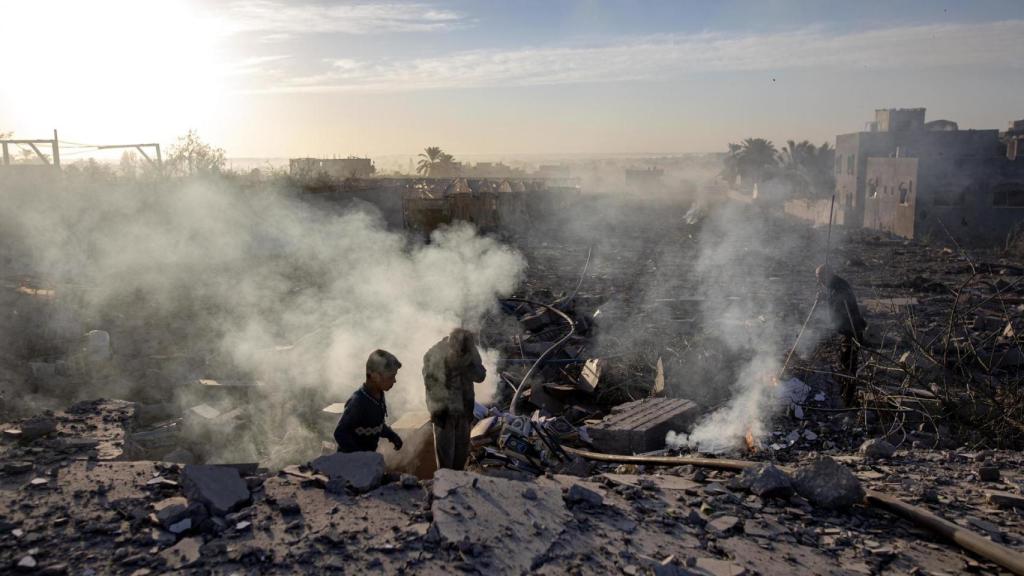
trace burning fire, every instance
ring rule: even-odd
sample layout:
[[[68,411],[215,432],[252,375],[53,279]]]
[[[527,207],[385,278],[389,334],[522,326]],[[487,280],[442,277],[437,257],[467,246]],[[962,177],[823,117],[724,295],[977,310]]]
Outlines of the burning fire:
[[[763,447],[760,441],[755,434],[753,424],[747,426],[746,434],[744,436],[744,441],[746,448],[747,454],[755,454],[761,451]],[[760,378],[770,383],[772,387],[777,387],[780,383],[779,377],[767,371],[761,373]]]
[[[748,428],[748,429],[744,437],[745,442],[748,453],[752,454],[756,454],[761,448],[760,442],[754,435],[752,428]]]

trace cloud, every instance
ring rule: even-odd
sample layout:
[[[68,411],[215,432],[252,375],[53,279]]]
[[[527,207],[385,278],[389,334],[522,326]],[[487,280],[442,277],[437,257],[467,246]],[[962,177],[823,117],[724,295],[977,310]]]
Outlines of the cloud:
[[[291,78],[260,91],[281,92],[403,91],[450,88],[551,85],[621,81],[656,80],[697,72],[744,72],[795,69],[887,69],[986,66],[1020,69],[1024,64],[1014,49],[1024,34],[1024,20],[977,24],[908,26],[835,35],[817,27],[776,34],[744,35],[714,33],[653,35],[584,46],[533,47],[511,50],[476,50],[426,58],[368,60],[339,59],[327,62],[327,67],[318,73]]]
[[[282,41],[299,35],[336,33],[367,34],[390,32],[420,32],[449,30],[466,24],[465,16],[457,12],[439,9],[426,3],[408,2],[385,2],[332,5],[307,4],[292,4],[271,0],[240,0],[228,4],[223,23],[229,31],[237,33],[262,33],[264,42]]]

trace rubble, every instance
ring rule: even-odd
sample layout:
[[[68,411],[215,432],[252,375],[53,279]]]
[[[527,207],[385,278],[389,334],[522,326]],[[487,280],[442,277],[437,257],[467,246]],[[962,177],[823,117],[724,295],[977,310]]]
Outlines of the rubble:
[[[535,563],[544,556],[572,518],[564,504],[560,490],[538,486],[525,482],[488,477],[468,472],[440,470],[435,475],[432,489],[433,501],[431,508],[433,519],[432,529],[443,546],[456,547],[472,557],[477,565],[498,573],[525,573],[535,569]],[[525,495],[528,488],[535,495],[528,499]],[[467,522],[465,518],[474,518],[473,523]]]
[[[224,400],[252,393],[247,379],[195,368],[160,351],[160,363],[177,367],[138,373],[125,369],[127,338],[113,326],[88,363],[122,368],[149,388],[187,388],[196,396],[179,404],[162,397],[142,403],[101,400],[38,412],[38,422],[10,417],[0,452],[0,565],[13,569],[30,557],[38,570],[78,569],[100,573],[183,571],[202,573],[386,572],[613,573],[661,574],[994,572],[995,566],[873,506],[858,506],[868,492],[891,494],[1017,550],[1024,550],[1020,453],[998,449],[1012,444],[1013,433],[997,434],[998,411],[965,401],[954,380],[969,371],[978,390],[1012,391],[1021,285],[998,281],[1019,273],[1004,265],[975,263],[987,284],[966,287],[948,342],[943,342],[954,292],[972,273],[958,257],[915,243],[838,245],[835,262],[858,260],[849,277],[857,289],[878,297],[869,302],[874,348],[863,351],[863,411],[841,407],[826,348],[821,354],[798,354],[772,400],[781,410],[766,426],[760,450],[738,454],[760,464],[741,472],[694,467],[596,463],[575,458],[568,447],[670,456],[660,418],[675,419],[668,428],[682,431],[724,399],[707,392],[733,383],[713,380],[731,362],[700,335],[702,300],[684,293],[693,286],[680,270],[693,270],[695,228],[673,225],[652,232],[644,226],[605,248],[573,298],[542,297],[543,288],[575,285],[577,271],[564,264],[587,254],[587,245],[523,240],[531,266],[524,290],[541,302],[561,302],[580,330],[539,364],[514,417],[508,409],[508,397],[537,359],[565,332],[560,318],[537,307],[502,304],[516,328],[499,330],[499,395],[473,427],[470,472],[435,471],[429,417],[409,411],[392,424],[407,444],[399,453],[383,442],[380,458],[329,453],[306,466],[295,463],[280,469],[209,467],[209,454],[192,437],[218,442],[221,418],[231,426],[247,424],[243,403]],[[77,331],[70,356],[34,356],[19,367],[34,385],[72,386],[77,368],[71,357],[85,350]],[[814,298],[805,263],[778,262],[778,273],[765,286],[799,308]],[[676,294],[648,294],[630,282],[652,268],[683,277]],[[325,440],[337,418],[337,406],[316,421]],[[899,329],[913,313],[920,340]],[[690,369],[703,387],[687,390]],[[914,293],[893,287],[913,278]]]
[[[689,400],[674,398],[652,398],[623,404],[614,408],[611,414],[598,423],[588,426],[587,430],[595,447],[604,452],[616,454],[642,453],[663,448],[666,435],[669,431],[688,429],[701,413],[697,405]]]
[[[846,467],[827,456],[822,456],[802,465],[793,473],[793,485],[797,493],[810,501],[813,505],[829,509],[842,509],[862,502],[866,493],[856,476]]]
[[[237,469],[228,466],[200,465],[189,464],[185,466],[181,474],[184,491],[189,499],[205,504],[211,513],[223,516],[239,507],[250,499],[250,492],[245,482],[241,477]]]
[[[745,489],[762,498],[788,498],[794,491],[790,477],[772,464],[768,463],[745,469],[739,477],[739,484]]]
[[[883,439],[868,439],[860,447],[860,453],[867,458],[884,460],[892,457],[896,451],[896,447]]]
[[[385,469],[384,458],[380,453],[370,452],[339,453],[319,457],[310,463],[310,467],[329,478],[328,489],[337,492],[343,491],[347,488],[357,492],[367,492],[381,485]]]

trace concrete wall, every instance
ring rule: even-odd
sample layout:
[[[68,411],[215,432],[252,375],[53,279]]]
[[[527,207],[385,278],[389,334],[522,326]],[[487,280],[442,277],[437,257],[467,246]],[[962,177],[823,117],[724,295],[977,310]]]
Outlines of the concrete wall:
[[[1009,233],[1024,226],[1024,193],[1020,194],[1018,205],[1004,205],[996,203],[997,192],[1024,190],[1024,163],[1010,161],[1004,158],[973,159],[968,162],[947,162],[935,158],[922,161],[920,170],[921,186],[916,209],[916,238],[947,238],[950,234],[959,241],[969,243],[982,242],[987,243],[1003,241]]]
[[[906,238],[914,238],[915,230],[915,209],[919,186],[918,169],[918,158],[868,158],[866,170],[866,193],[864,203],[864,216],[863,227],[884,231]]]
[[[830,209],[832,205],[832,198],[826,199],[792,199],[785,202],[784,210],[787,215],[810,222],[816,225],[827,225],[829,220]]]
[[[849,227],[858,228],[863,226],[865,189],[867,162],[868,157],[889,157],[895,150],[895,132],[863,132],[836,136],[836,200],[835,223]]]

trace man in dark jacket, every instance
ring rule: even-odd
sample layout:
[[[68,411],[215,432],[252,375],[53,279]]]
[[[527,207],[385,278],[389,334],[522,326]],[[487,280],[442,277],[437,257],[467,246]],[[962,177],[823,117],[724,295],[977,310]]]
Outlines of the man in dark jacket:
[[[446,337],[433,346],[424,356],[423,372],[427,404],[433,425],[436,455],[438,467],[459,470],[463,469],[469,454],[470,432],[475,402],[474,383],[482,382],[487,377],[477,347],[477,339],[474,333],[457,327]]]
[[[851,286],[846,280],[836,275],[827,267],[823,265],[816,268],[816,276],[819,288],[824,290],[829,310],[830,327],[840,336],[840,364],[847,377],[843,379],[843,398],[846,405],[852,405],[856,399],[856,374],[858,366],[858,349],[863,339],[863,332],[867,325],[861,314]]]
[[[334,433],[339,452],[376,451],[381,436],[387,439],[394,445],[396,450],[400,450],[403,444],[401,439],[386,423],[387,412],[385,393],[395,385],[397,371],[402,365],[395,356],[386,351],[377,349],[369,357],[366,364],[366,381],[346,402],[345,408]]]

